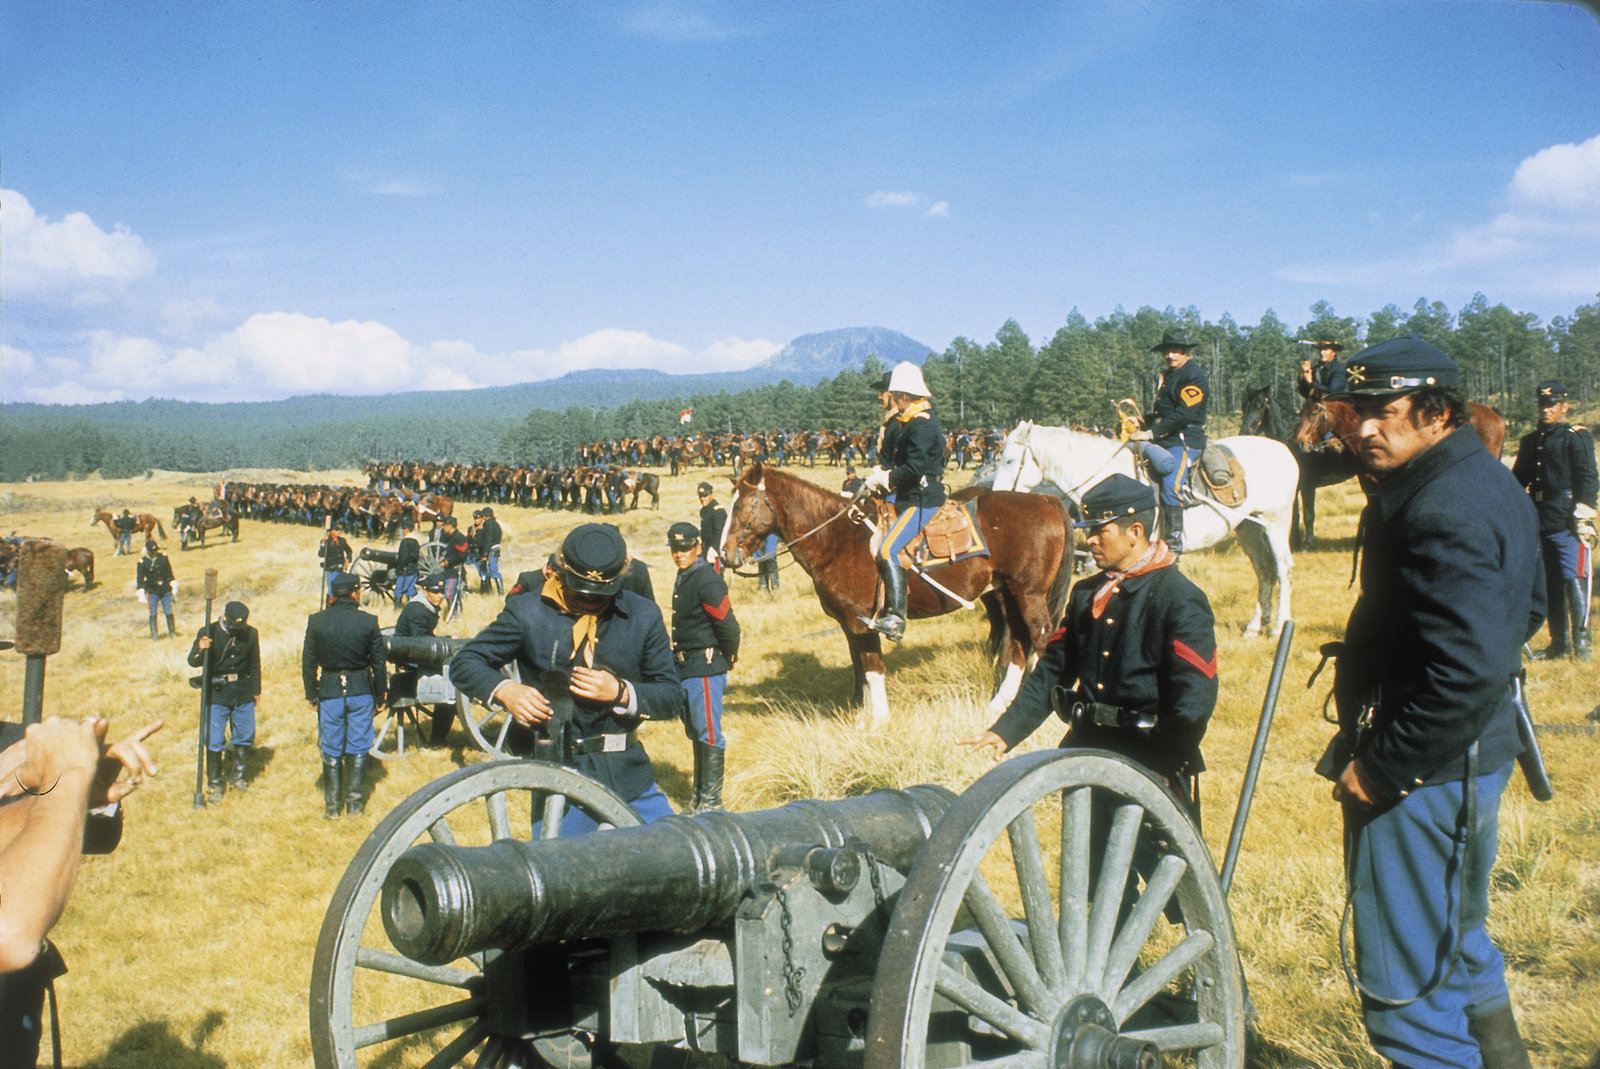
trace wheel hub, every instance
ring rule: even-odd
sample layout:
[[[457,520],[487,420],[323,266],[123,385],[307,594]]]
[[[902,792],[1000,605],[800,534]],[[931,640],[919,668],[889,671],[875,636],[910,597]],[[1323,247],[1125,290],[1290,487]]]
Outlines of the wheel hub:
[[[1069,1002],[1055,1018],[1047,1060],[1051,1069],[1160,1069],[1163,1063],[1159,1049],[1151,1043],[1118,1035],[1114,1018],[1103,1002],[1091,995],[1083,995]]]

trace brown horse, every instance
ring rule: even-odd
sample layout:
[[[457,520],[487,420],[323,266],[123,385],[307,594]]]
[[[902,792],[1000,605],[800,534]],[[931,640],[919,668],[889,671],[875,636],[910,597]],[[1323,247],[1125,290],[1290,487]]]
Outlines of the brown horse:
[[[174,522],[178,527],[180,538],[180,548],[185,551],[197,543],[203,549],[205,545],[205,532],[214,528],[230,532],[235,543],[239,540],[239,519],[232,507],[223,501],[212,500],[199,507],[198,516],[191,513],[186,516],[184,507],[174,511]]]
[[[1330,399],[1308,399],[1301,411],[1299,425],[1295,433],[1295,441],[1307,449],[1323,448],[1342,449],[1354,453],[1353,442],[1359,432],[1359,424],[1354,406],[1350,402]],[[1496,409],[1474,402],[1468,402],[1468,420],[1492,456],[1498,459],[1501,455],[1506,431],[1504,418]]]
[[[875,615],[879,582],[871,548],[872,528],[861,520],[851,500],[760,462],[754,462],[734,482],[722,552],[736,568],[775,532],[812,579],[822,607],[845,630],[855,676],[854,699],[863,703],[866,727],[885,726],[888,714],[880,638],[859,619]],[[1071,578],[1072,534],[1064,507],[1054,496],[994,491],[978,497],[978,522],[991,554],[928,568],[931,578],[968,603],[981,598],[990,623],[990,648],[997,653],[1004,640],[1008,656],[1006,673],[990,703],[990,711],[1002,711],[1016,694],[1030,653],[1041,649],[1063,608]],[[963,604],[912,571],[907,606],[913,619],[945,614]]]
[[[65,572],[78,572],[83,581],[85,591],[89,590],[94,584],[95,567],[94,562],[94,556],[91,550],[85,547],[77,547],[69,550],[66,555],[65,562]]]
[[[136,531],[140,541],[150,538],[152,530],[157,532],[162,539],[166,538],[164,527],[156,516],[147,513],[136,516]],[[96,510],[92,516],[90,527],[100,524],[105,524],[115,546],[118,539],[114,522],[115,516],[112,512],[105,510]]]

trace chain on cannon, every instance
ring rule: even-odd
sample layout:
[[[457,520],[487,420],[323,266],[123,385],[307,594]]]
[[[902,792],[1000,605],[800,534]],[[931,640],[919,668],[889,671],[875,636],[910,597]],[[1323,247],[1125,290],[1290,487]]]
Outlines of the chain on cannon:
[[[1226,899],[1206,845],[1175,798],[1151,775],[1111,754],[1082,750],[1032,753],[1004,761],[959,797],[929,785],[830,802],[806,800],[768,811],[673,816],[644,827],[616,795],[567,768],[538,761],[496,761],[460,770],[425,787],[384,820],[354,858],[328,909],[313,968],[310,1030],[318,1069],[393,1063],[582,1069],[657,1047],[692,1052],[689,1064],[810,1065],[825,1069],[955,1066],[1056,1069],[1146,1069],[1172,1060],[1209,1069],[1241,1069],[1245,997]],[[561,816],[572,809],[589,814],[601,831],[562,837]]]

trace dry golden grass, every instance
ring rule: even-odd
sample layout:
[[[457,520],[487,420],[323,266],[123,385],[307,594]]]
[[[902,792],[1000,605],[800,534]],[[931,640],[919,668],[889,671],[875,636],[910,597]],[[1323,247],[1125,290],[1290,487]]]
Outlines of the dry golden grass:
[[[87,530],[90,509],[116,504],[163,516],[191,494],[204,497],[216,477],[158,473],[153,479],[37,484],[0,489],[0,527],[95,549],[100,584],[68,592],[62,652],[48,664],[46,711],[110,715],[115,733],[159,715],[169,726],[153,740],[163,776],[131,799],[124,846],[114,855],[86,860],[70,910],[54,933],[73,970],[59,983],[67,1064],[148,1069],[307,1066],[307,991],[313,944],[335,884],[371,826],[420,785],[476,757],[458,728],[453,751],[417,751],[383,765],[364,817],[322,821],[313,714],[300,698],[297,648],[317,598],[316,529],[244,522],[241,541],[181,554],[168,539],[178,584],[179,639],[152,642],[133,590],[134,558],[112,558],[105,529]],[[798,568],[785,568],[777,596],[758,595],[751,580],[733,580],[734,602],[747,638],[727,695],[731,808],[743,809],[931,781],[961,790],[990,766],[952,741],[983,727],[991,672],[980,651],[984,624],[975,612],[913,623],[908,641],[887,653],[893,728],[882,735],[855,731],[846,647]],[[1296,558],[1294,601],[1299,629],[1232,897],[1235,925],[1266,1045],[1252,1065],[1376,1066],[1338,969],[1335,936],[1342,897],[1337,810],[1310,768],[1330,731],[1320,718],[1322,687],[1304,689],[1320,643],[1339,636],[1353,594],[1347,587],[1356,495],[1349,486],[1322,494],[1323,549]],[[1538,1066],[1585,1067],[1600,1047],[1600,788],[1591,774],[1597,739],[1566,734],[1543,740],[1559,796],[1549,805],[1534,804],[1517,778],[1505,799],[1491,922]],[[259,712],[262,765],[249,792],[202,811],[192,807],[197,703],[183,655],[203,618],[202,570],[219,569],[221,597],[247,600],[263,637],[264,691]],[[1207,839],[1220,860],[1271,662],[1273,643],[1241,636],[1255,594],[1248,563],[1234,547],[1186,556],[1183,567],[1210,594],[1218,616],[1224,689],[1208,739],[1204,800]],[[669,522],[695,518],[694,475],[663,479],[663,508],[615,518],[637,554],[650,565],[660,600],[667,601],[673,572],[664,537]],[[1593,666],[1532,665],[1530,693],[1541,722],[1579,722],[1600,696]],[[508,535],[504,571],[536,567],[576,518],[497,508]],[[690,747],[676,724],[645,729],[662,786],[679,806],[690,790]],[[473,596],[450,632],[469,635],[494,615],[499,599]],[[0,687],[21,695],[22,658],[0,655]],[[269,471],[231,476],[292,481],[306,476]],[[10,633],[13,603],[0,600],[0,634]],[[316,480],[355,485],[356,472],[329,472]],[[1058,736],[1046,727],[1026,747],[1053,746]],[[837,472],[818,468],[817,481],[836,486]]]

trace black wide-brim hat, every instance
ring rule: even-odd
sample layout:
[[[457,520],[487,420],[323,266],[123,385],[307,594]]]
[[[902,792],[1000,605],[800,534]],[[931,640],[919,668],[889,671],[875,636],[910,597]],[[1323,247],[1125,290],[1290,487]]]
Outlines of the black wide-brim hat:
[[[1355,397],[1400,395],[1431,386],[1456,387],[1460,381],[1460,367],[1440,349],[1416,335],[1409,335],[1372,346],[1356,354],[1347,363],[1347,387],[1344,392],[1332,395],[1335,399],[1348,400]]]
[[[1169,329],[1164,332],[1161,342],[1151,348],[1151,352],[1164,353],[1170,351],[1180,351],[1187,352],[1193,348],[1193,344],[1182,329]]]
[[[687,522],[679,522],[672,524],[667,533],[667,540],[670,549],[676,551],[687,550],[697,543],[700,537],[700,532],[694,525]]]
[[[604,596],[614,595],[620,589],[620,581],[627,564],[627,551],[625,541],[617,527],[607,524],[590,523],[575,528],[565,537],[558,555],[558,563],[567,587],[581,593]]]
[[[1157,502],[1153,488],[1128,476],[1119,473],[1109,476],[1095,485],[1083,495],[1080,506],[1084,519],[1074,525],[1079,528],[1095,528],[1114,521],[1121,521],[1134,514],[1154,509]]]

